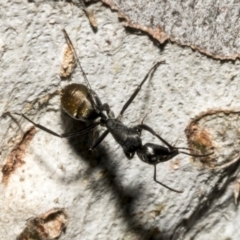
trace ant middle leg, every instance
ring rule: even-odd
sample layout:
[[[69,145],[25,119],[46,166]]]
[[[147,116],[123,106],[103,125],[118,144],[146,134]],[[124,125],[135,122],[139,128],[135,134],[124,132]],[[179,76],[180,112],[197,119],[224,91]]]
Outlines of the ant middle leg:
[[[108,129],[107,131],[106,129],[103,134],[95,141],[93,145],[89,150],[91,151],[95,149],[105,138],[109,133]]]

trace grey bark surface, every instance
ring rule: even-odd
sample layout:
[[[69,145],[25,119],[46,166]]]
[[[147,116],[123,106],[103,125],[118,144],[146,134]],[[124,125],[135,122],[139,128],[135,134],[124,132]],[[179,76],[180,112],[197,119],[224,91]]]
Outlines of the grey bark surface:
[[[147,32],[162,43],[167,40],[170,40],[184,46],[188,46],[213,57],[221,59],[235,59],[239,57],[240,38],[239,33],[240,28],[239,13],[240,8],[239,1],[234,1],[230,0],[222,1],[209,0],[205,1],[185,0],[170,1],[154,0],[131,0],[127,1],[117,0],[101,0],[108,4],[114,9],[119,11],[119,15],[125,19],[127,25]]]
[[[123,122],[130,126],[137,125],[148,112],[145,122],[170,143],[187,147],[188,142],[184,131],[192,120],[196,120],[199,126],[209,132],[214,150],[214,157],[218,166],[229,163],[228,167],[212,170],[198,160],[185,155],[179,155],[172,160],[157,166],[157,179],[173,188],[185,190],[181,195],[171,192],[153,181],[153,167],[142,162],[136,156],[129,162],[120,147],[110,135],[102,143],[100,148],[91,157],[84,151],[86,142],[91,142],[94,135],[75,140],[60,139],[38,129],[30,142],[24,145],[25,152],[21,155],[23,163],[13,171],[7,181],[0,184],[0,239],[16,239],[25,227],[27,220],[55,208],[64,209],[68,217],[66,232],[61,235],[60,239],[72,240],[87,239],[182,239],[186,240],[225,239],[240,239],[238,225],[240,214],[233,195],[238,177],[239,141],[239,111],[240,65],[238,60],[231,62],[223,62],[209,58],[199,52],[170,43],[160,47],[146,35],[133,34],[125,29],[117,14],[99,2],[87,8],[94,10],[98,28],[97,32],[93,31],[85,14],[78,6],[66,2],[16,1],[0,3],[1,26],[0,45],[0,65],[1,71],[0,90],[0,115],[7,111],[24,113],[31,119],[60,133],[68,130],[69,120],[62,114],[59,97],[55,92],[70,83],[85,83],[78,67],[74,72],[71,80],[60,80],[60,67],[66,43],[62,31],[64,27],[68,32],[92,87],[98,94],[102,101],[108,103],[116,115],[148,71],[156,61],[166,60],[166,64],[159,66],[152,79],[146,82],[141,91],[124,115]],[[1,117],[1,152],[0,165],[2,169],[12,152],[32,125],[21,117],[15,115],[13,119],[9,116]],[[143,142],[160,142],[149,134],[143,133]],[[215,112],[212,114],[200,115],[204,112]],[[202,116],[197,121],[195,116]]]

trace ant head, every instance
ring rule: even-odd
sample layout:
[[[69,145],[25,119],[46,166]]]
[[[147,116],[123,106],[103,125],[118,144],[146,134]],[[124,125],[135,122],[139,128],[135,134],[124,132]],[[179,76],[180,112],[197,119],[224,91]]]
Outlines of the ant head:
[[[140,159],[145,162],[149,164],[155,165],[161,162],[163,162],[167,161],[171,159],[180,153],[178,149],[176,148],[172,148],[170,149],[160,145],[151,143],[146,143],[142,148],[137,151],[137,154]]]

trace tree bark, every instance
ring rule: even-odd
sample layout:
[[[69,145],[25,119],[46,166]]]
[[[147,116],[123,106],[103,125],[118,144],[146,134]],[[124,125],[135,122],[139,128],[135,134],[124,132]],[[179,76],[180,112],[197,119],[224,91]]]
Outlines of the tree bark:
[[[0,93],[1,127],[1,156],[2,182],[0,186],[0,239],[16,239],[25,228],[29,218],[41,219],[41,215],[56,208],[62,209],[67,217],[66,231],[62,233],[60,239],[76,240],[83,239],[185,239],[239,239],[238,222],[240,216],[237,201],[238,186],[239,132],[239,90],[240,86],[239,61],[230,62],[215,60],[187,47],[182,47],[170,42],[160,45],[147,35],[124,28],[124,23],[118,20],[118,15],[100,2],[88,6],[87,11],[93,10],[97,26],[94,30],[82,8],[68,2],[56,1],[15,1],[0,3],[1,27],[0,47],[1,67]],[[83,127],[82,123],[74,123],[62,112],[58,92],[69,83],[85,83],[78,65],[69,79],[62,80],[60,76],[66,41],[62,31],[64,27],[68,33],[92,88],[104,103],[108,103],[116,115],[152,66],[158,61],[166,61],[144,85],[136,98],[126,111],[122,120],[128,126],[136,126],[147,113],[145,123],[150,126],[167,141],[180,147],[191,147],[199,153],[214,151],[210,162],[180,154],[173,159],[157,166],[157,180],[173,188],[185,191],[181,194],[172,192],[153,181],[153,166],[140,161],[136,155],[130,162],[125,156],[120,146],[109,135],[91,155],[87,150],[101,130],[101,127],[88,135],[69,140],[58,138],[38,129],[34,130],[31,123],[18,115],[9,116],[3,113],[9,112],[23,113],[32,120],[59,133],[67,132],[74,127]],[[149,142],[163,145],[150,134],[143,132],[142,138],[144,143]]]

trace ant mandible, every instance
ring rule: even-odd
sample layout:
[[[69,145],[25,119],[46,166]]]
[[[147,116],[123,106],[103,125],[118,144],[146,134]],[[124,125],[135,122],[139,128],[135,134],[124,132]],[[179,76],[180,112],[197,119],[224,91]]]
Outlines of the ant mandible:
[[[84,129],[69,133],[59,134],[41,125],[34,122],[25,115],[17,113],[16,114],[20,115],[30,122],[36,127],[60,138],[66,138],[79,136],[87,133],[99,125],[103,125],[106,129],[102,135],[96,140],[91,149],[92,150],[98,146],[109,133],[111,133],[115,140],[122,148],[126,157],[131,160],[136,153],[142,161],[154,166],[154,175],[153,177],[154,181],[170,190],[181,194],[184,191],[175,190],[160,182],[156,178],[156,166],[158,163],[167,161],[181,153],[196,157],[205,157],[214,153],[212,153],[201,155],[187,153],[179,150],[181,149],[190,149],[186,148],[182,148],[174,147],[156,133],[152,128],[147,125],[142,123],[132,127],[128,127],[121,122],[121,118],[126,110],[133,101],[141,89],[141,88],[148,78],[153,75],[159,65],[165,63],[165,61],[157,62],[148,72],[142,81],[126,102],[119,113],[118,117],[115,118],[107,103],[103,104],[96,93],[92,90],[85,73],[78,58],[74,47],[65,29],[63,29],[64,36],[71,47],[84,78],[86,85],[80,84],[72,84],[68,85],[62,90],[61,97],[61,102],[63,110],[71,117],[77,120],[87,122],[92,122],[93,120],[97,120]],[[151,143],[142,144],[141,134],[142,130],[148,131],[166,145],[166,147],[157,144]]]

